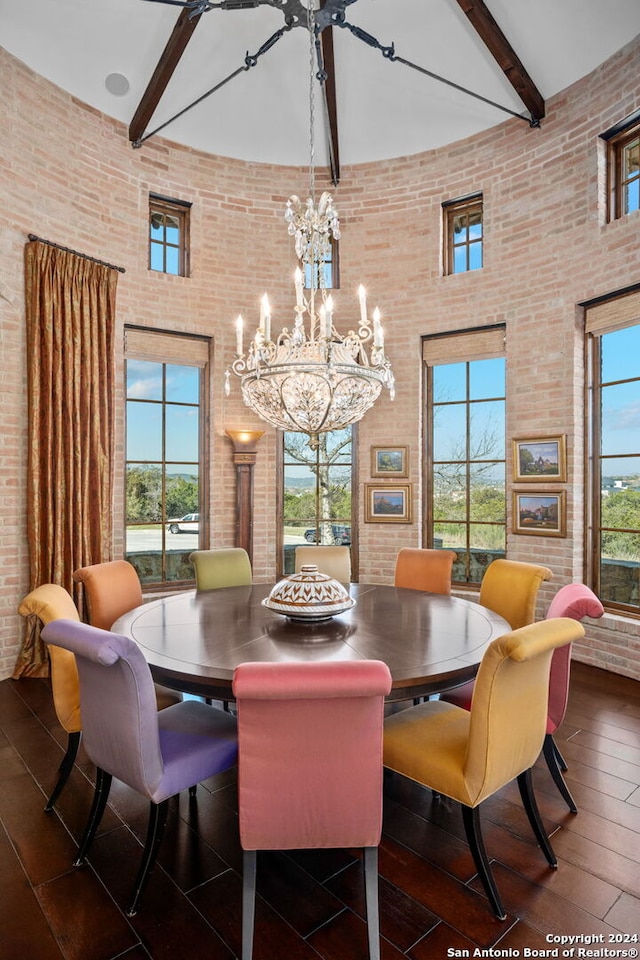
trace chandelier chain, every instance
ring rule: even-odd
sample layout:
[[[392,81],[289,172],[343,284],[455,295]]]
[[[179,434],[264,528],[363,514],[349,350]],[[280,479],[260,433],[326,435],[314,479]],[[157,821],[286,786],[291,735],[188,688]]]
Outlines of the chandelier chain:
[[[314,5],[313,0],[310,0],[307,9],[307,21],[309,40],[309,121],[310,125],[309,134],[310,151],[309,162],[310,196],[315,206],[315,140],[314,136],[315,114],[314,65],[315,43],[315,29],[316,23]]]
[[[368,317],[365,288],[359,287],[359,322],[342,335],[335,326],[333,296],[327,293],[326,264],[333,266],[332,242],[340,240],[340,224],[331,195],[324,191],[315,207],[315,81],[323,78],[315,5],[316,0],[307,0],[307,23],[309,42],[309,166],[310,194],[305,203],[295,194],[288,199],[284,218],[300,264],[294,275],[296,301],[293,328],[283,327],[278,335],[272,335],[270,305],[266,294],[262,297],[259,324],[245,354],[243,340],[244,332],[242,316],[236,319],[236,357],[225,373],[225,394],[229,394],[231,372],[240,376],[244,403],[264,420],[280,429],[308,433],[311,448],[317,448],[319,433],[342,429],[358,421],[375,402],[384,386],[393,400],[395,391],[390,362],[384,351],[384,338],[378,308]],[[316,293],[322,302],[316,311]],[[319,73],[315,73],[316,54]]]

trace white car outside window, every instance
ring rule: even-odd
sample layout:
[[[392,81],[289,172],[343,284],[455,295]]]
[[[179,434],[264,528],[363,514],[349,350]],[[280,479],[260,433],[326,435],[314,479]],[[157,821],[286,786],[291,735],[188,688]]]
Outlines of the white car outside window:
[[[167,525],[169,532],[173,534],[184,533],[199,533],[199,514],[195,513],[193,514],[188,514],[180,518],[169,519]]]

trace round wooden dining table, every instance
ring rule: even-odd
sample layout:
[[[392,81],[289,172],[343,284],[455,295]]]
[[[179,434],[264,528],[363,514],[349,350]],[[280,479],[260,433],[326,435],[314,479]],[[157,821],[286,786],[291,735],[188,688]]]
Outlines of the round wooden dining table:
[[[353,583],[348,589],[356,604],[348,611],[325,621],[296,622],[268,609],[262,603],[271,590],[271,583],[175,594],[141,605],[117,620],[110,629],[135,640],[145,655],[155,681],[178,690],[214,699],[233,700],[231,685],[235,667],[246,661],[295,662],[378,659],[387,663],[394,681],[388,700],[393,701],[425,696],[459,685],[473,678],[489,642],[510,630],[508,623],[497,614],[469,600],[377,584]]]

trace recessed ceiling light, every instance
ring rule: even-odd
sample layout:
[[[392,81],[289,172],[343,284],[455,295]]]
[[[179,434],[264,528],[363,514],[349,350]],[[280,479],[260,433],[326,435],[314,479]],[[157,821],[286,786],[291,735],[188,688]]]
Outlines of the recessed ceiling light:
[[[130,85],[128,79],[123,75],[119,73],[110,73],[105,80],[105,86],[110,93],[116,96],[123,96],[128,93]]]

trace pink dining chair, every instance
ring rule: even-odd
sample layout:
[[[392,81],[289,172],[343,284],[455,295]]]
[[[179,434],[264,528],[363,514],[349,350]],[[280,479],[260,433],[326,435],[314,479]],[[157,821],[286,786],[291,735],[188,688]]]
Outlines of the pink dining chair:
[[[571,656],[571,643],[554,650],[550,672],[547,729],[543,747],[543,754],[553,780],[571,812],[577,813],[577,807],[563,776],[563,771],[567,771],[567,765],[555,742],[553,736],[564,719],[568,702]],[[604,614],[602,603],[589,587],[581,583],[571,583],[560,588],[549,606],[545,619],[568,618],[580,621],[587,617],[598,619]],[[441,700],[470,710],[474,685],[473,681],[458,688],[441,695]]]
[[[577,807],[564,778],[563,771],[567,771],[567,765],[553,737],[564,719],[568,702],[571,660],[571,645],[555,650],[552,658],[550,676],[547,729],[543,749],[543,754],[552,777],[558,789],[572,813],[577,813]],[[567,617],[580,621],[586,617],[597,619],[603,616],[604,610],[601,601],[589,587],[581,583],[573,583],[562,586],[551,602],[545,619]]]
[[[233,683],[238,719],[238,790],[240,838],[243,851],[242,960],[252,960],[254,930],[257,850],[363,847],[369,960],[380,960],[377,856],[382,826],[382,746],[384,697],[392,689],[389,668],[379,660],[352,661],[296,663],[243,663],[236,668]]]

